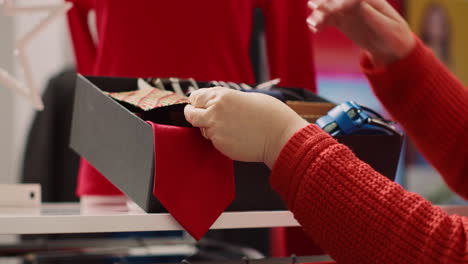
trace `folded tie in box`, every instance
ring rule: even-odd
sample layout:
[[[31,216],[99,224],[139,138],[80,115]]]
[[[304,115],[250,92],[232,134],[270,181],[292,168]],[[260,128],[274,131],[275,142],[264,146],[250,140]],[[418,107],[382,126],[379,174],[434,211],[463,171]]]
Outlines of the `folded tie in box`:
[[[210,142],[202,137],[198,129],[190,127],[183,114],[184,100],[179,98],[166,104],[154,104],[145,110],[130,96],[138,90],[137,79],[131,78],[99,77],[90,77],[79,75],[77,79],[70,146],[88,161],[114,184],[147,212],[156,213],[169,211],[195,238],[199,239],[227,206],[226,211],[251,211],[284,210],[285,206],[269,184],[269,170],[264,164],[258,163],[232,162],[214,149]],[[337,137],[339,141],[349,146],[355,154],[385,176],[393,180],[396,172],[401,146],[402,138],[398,135],[355,135]],[[310,122],[327,112],[335,105],[303,89],[273,87],[268,93],[278,95],[293,109]],[[189,222],[196,222],[196,214],[203,224],[193,229],[184,219],[191,218]],[[184,92],[194,80],[179,83]],[[199,87],[211,86],[211,83],[198,83]],[[212,204],[218,206],[208,212]]]

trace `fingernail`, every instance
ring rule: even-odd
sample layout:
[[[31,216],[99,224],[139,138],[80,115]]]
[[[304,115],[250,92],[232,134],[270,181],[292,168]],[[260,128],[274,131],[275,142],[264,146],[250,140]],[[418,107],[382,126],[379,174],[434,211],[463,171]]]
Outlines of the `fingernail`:
[[[308,20],[306,20],[309,26],[311,26],[315,28],[317,26],[317,22],[310,17],[308,18],[306,19]]]
[[[318,7],[319,6],[315,3],[311,1],[308,2],[308,7],[312,9],[317,9]]]
[[[314,33],[317,33],[318,32],[317,28],[313,27],[315,26],[308,25],[310,30]]]

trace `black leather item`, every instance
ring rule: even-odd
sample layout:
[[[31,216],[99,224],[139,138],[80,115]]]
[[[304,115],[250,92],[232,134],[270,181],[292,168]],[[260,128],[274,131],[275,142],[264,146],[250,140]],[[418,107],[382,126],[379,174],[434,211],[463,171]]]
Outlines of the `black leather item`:
[[[42,187],[42,196],[43,202],[76,202],[78,199],[75,194],[77,174],[79,163],[79,157],[69,146],[69,139],[72,116],[76,76],[76,72],[72,69],[63,72],[55,76],[49,81],[42,98],[46,108],[40,112],[36,112],[29,133],[26,144],[21,178],[21,182],[26,183],[40,183]]]

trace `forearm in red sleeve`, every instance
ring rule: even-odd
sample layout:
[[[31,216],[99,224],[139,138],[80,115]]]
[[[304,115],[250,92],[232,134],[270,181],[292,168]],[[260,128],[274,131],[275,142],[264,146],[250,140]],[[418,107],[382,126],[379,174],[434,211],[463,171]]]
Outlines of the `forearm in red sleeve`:
[[[345,146],[340,144],[316,126],[310,125],[295,134],[283,149],[272,171],[271,180],[273,188],[280,194],[305,230],[323,249],[339,263],[466,263],[468,259],[468,248],[466,232],[468,227],[468,221],[462,217],[448,215],[439,208],[432,205],[417,194],[408,192],[375,171],[368,165],[360,160]]]
[[[440,63],[429,49],[427,49],[418,38],[416,46],[409,56],[384,68],[374,68],[368,57],[364,56],[362,62],[362,66],[372,85],[376,95],[395,120],[399,122],[424,156],[442,175],[449,186],[464,198],[468,198],[468,91],[464,86],[445,66]]]

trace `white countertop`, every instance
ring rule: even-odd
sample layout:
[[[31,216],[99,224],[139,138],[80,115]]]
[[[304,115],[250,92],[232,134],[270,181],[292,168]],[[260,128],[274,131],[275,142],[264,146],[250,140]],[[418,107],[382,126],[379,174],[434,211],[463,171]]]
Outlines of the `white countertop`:
[[[64,203],[46,204],[36,208],[10,208],[0,207],[0,234],[42,234],[65,233],[91,233],[114,232],[155,231],[182,230],[181,226],[168,214],[147,214],[135,205],[130,206],[130,209],[120,206],[81,207],[79,203]],[[255,211],[253,212],[231,212],[223,213],[211,229],[231,229],[254,228],[281,227],[299,226],[290,211]],[[468,206],[440,206],[449,213],[468,216]]]
[[[0,207],[0,234],[42,234],[65,233],[90,233],[113,232],[156,231],[181,230],[181,226],[168,213],[158,214],[147,214],[138,207],[134,205],[129,208],[119,206],[81,207],[79,203],[63,203],[51,204],[45,203],[41,207],[33,208],[10,208]],[[261,228],[285,226],[298,226],[297,222],[289,211],[257,211],[253,212],[231,212],[223,213],[213,225],[211,229]]]

